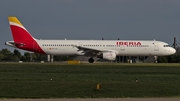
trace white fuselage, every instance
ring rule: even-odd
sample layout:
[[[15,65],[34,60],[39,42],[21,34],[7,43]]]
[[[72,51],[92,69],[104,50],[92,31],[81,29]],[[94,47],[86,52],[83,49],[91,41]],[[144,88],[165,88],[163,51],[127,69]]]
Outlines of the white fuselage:
[[[167,43],[160,41],[152,41],[130,40],[36,40],[38,44],[46,54],[57,55],[79,55],[78,51],[80,50],[76,47],[74,46],[80,46],[96,50],[107,50],[115,52],[117,56],[162,56],[174,54],[176,52],[174,48],[170,47],[169,46]],[[141,43],[140,45],[136,43]],[[36,48],[36,46],[32,46],[35,48]]]

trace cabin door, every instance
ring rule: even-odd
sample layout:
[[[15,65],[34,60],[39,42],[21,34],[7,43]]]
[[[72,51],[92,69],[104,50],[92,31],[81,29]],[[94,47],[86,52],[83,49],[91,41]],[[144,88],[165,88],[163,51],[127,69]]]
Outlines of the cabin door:
[[[159,43],[158,42],[154,42],[154,51],[159,51]]]
[[[124,45],[120,45],[120,49],[121,51],[125,51],[125,46]]]

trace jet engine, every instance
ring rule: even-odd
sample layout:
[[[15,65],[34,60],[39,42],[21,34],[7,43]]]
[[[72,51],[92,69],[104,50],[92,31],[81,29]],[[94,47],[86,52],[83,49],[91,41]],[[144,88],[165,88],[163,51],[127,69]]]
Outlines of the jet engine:
[[[102,53],[103,59],[108,60],[115,60],[116,59],[116,55],[115,52],[104,52]]]

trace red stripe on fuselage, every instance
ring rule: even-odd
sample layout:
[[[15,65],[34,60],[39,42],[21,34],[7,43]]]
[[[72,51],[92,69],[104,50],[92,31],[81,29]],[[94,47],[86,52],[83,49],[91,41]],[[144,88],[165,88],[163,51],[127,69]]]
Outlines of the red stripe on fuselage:
[[[10,25],[12,33],[13,38],[15,43],[21,43],[24,45],[16,45],[16,47],[21,49],[30,51],[39,53],[44,54],[46,54],[41,48],[38,44],[29,33],[30,32],[28,32],[22,28],[18,27],[19,26]]]

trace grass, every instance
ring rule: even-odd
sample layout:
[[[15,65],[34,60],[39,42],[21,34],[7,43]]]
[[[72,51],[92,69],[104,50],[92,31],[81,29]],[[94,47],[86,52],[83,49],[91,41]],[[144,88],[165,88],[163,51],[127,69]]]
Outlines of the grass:
[[[0,98],[91,98],[89,97],[98,98],[125,98],[130,97],[137,98],[141,97],[145,98],[154,97],[180,97],[180,64],[116,64],[112,63],[104,64],[99,63],[97,64],[90,64],[70,65],[62,64],[54,63],[56,64],[25,63],[21,64],[15,63],[0,63]],[[96,84],[101,83],[101,89],[99,90],[96,89]],[[138,83],[134,81],[138,78]]]

